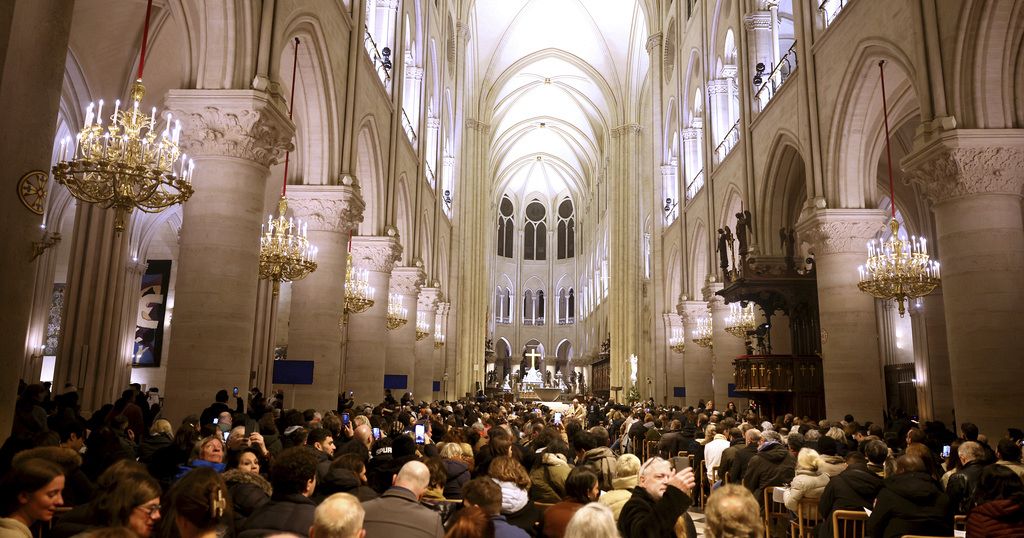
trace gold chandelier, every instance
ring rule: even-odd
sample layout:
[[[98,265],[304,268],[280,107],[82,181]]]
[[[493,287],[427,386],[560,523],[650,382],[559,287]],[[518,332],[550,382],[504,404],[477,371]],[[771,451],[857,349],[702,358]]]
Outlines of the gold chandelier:
[[[188,200],[194,192],[191,182],[194,168],[193,162],[179,150],[181,124],[166,113],[163,131],[159,131],[155,106],[148,115],[140,106],[145,90],[142,81],[152,4],[150,0],[147,9],[137,75],[130,92],[131,107],[115,100],[109,125],[104,125],[104,100],[88,104],[84,126],[73,141],[69,136],[61,141],[58,162],[52,169],[56,181],[65,186],[76,199],[105,208],[113,209],[115,213],[114,230],[119,234],[124,230],[128,216],[136,208],[147,213],[155,213]]]
[[[671,327],[671,335],[669,338],[669,349],[673,351],[674,353],[679,354],[683,353],[685,346],[685,338],[683,330],[681,327]]]
[[[713,332],[712,320],[710,315],[706,315],[696,320],[694,328],[691,333],[691,342],[703,348],[708,348],[712,346],[713,340],[712,336]]]
[[[350,250],[348,254],[345,282],[344,286],[346,298],[342,323],[346,323],[349,315],[365,312],[375,304],[373,297],[375,289],[369,285],[368,270],[354,268],[353,257]]]
[[[417,319],[416,326],[416,331],[415,333],[417,341],[422,341],[430,335],[429,328],[429,324],[426,320],[422,319]]]
[[[726,324],[725,331],[738,338],[746,340],[748,337],[748,332],[757,329],[757,323],[752,303],[744,307],[739,303],[730,303],[730,313],[726,320]]]
[[[884,79],[884,60],[879,63],[886,141],[890,193],[891,217],[888,224],[891,235],[885,240],[872,240],[868,242],[868,253],[866,264],[858,267],[859,277],[858,289],[879,299],[896,301],[901,318],[905,315],[906,303],[910,300],[929,294],[940,285],[940,271],[938,261],[931,260],[927,250],[927,240],[923,237],[910,236],[909,240],[899,238],[900,227],[896,217],[896,206],[889,135],[888,115]]]
[[[440,324],[439,323],[435,329],[434,338],[434,348],[439,349],[445,345],[445,335]]]
[[[406,324],[408,320],[408,310],[402,304],[402,298],[400,294],[391,293],[389,297],[386,319],[386,325],[388,330],[394,330]]]
[[[259,268],[259,278],[273,281],[273,292],[275,296],[279,293],[280,283],[303,279],[317,268],[316,256],[318,249],[310,244],[307,237],[308,224],[286,216],[287,208],[286,192],[290,152],[286,152],[281,197],[278,204],[278,215],[276,219],[270,214],[266,224],[261,226]],[[289,109],[289,119],[291,119],[294,102],[295,70],[299,40],[295,38],[295,60],[293,64],[291,99]]]

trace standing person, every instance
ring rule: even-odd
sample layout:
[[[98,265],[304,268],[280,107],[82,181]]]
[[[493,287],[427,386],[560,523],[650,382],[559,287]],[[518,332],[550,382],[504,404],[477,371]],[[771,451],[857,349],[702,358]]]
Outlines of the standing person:
[[[652,537],[675,537],[675,527],[677,519],[682,515],[685,519],[686,538],[696,538],[696,530],[692,520],[686,512],[692,503],[691,494],[696,482],[692,468],[687,468],[674,472],[669,461],[656,457],[646,461],[640,468],[638,484],[631,497],[622,508],[617,526],[623,536],[633,538]]]
[[[155,524],[162,518],[160,501],[162,492],[159,483],[144,471],[133,470],[125,473],[113,484],[113,488],[105,493],[102,501],[97,506],[97,514],[93,522],[99,526],[127,527],[140,538],[148,538],[152,535]]]
[[[257,537],[281,532],[305,535],[313,524],[315,504],[310,498],[314,492],[316,484],[317,458],[308,448],[301,446],[283,450],[275,459],[271,469],[271,483],[273,491],[271,501],[257,510],[245,521],[240,538]]]
[[[40,459],[30,459],[17,463],[0,481],[0,538],[32,538],[30,527],[38,521],[50,522],[57,508],[63,504],[61,492],[64,486],[64,477],[62,468],[53,462]]]
[[[616,471],[617,475],[613,482],[614,489],[601,495],[599,502],[609,507],[612,511],[614,519],[617,521],[621,512],[622,508],[632,495],[632,491],[638,485],[638,475],[640,467],[640,461],[635,455],[626,453],[618,457]]]
[[[173,514],[175,526],[181,538],[215,538],[229,532],[232,519],[232,507],[226,485],[217,472],[208,468],[199,468],[182,478],[172,487],[168,495],[169,512]]]
[[[380,497],[362,504],[365,511],[364,525],[367,538],[422,537],[444,537],[444,531],[439,514],[419,503],[430,482],[430,473],[426,465],[418,461],[411,461],[402,466],[395,478],[393,486]]]

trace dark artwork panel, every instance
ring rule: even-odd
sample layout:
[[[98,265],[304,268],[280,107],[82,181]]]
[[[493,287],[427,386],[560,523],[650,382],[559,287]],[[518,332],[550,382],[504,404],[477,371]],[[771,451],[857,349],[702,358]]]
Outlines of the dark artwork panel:
[[[132,363],[134,367],[160,367],[164,324],[171,269],[171,260],[148,260],[147,270],[142,278]]]

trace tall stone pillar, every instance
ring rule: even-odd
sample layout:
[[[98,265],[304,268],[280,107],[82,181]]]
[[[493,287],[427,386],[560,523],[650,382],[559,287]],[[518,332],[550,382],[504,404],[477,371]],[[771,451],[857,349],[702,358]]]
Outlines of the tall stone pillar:
[[[867,254],[866,242],[881,230],[885,222],[884,211],[871,209],[819,209],[796,225],[798,234],[812,244],[816,267],[820,325],[822,332],[822,358],[826,413],[833,419],[849,413],[859,422],[880,422],[885,408],[885,394],[879,350],[874,298],[858,289],[858,267],[864,264]]]
[[[39,382],[48,333],[49,317],[54,295],[54,279],[56,267],[56,251],[62,238],[61,233],[47,232],[43,237],[43,244],[49,243],[52,245],[36,258],[35,271],[35,284],[31,302],[32,307],[29,327],[26,342],[25,359],[19,376],[27,383]],[[62,387],[56,387],[58,391]]]
[[[211,402],[217,390],[247,385],[252,358],[258,282],[259,232],[263,219],[266,183],[270,167],[289,146],[294,128],[281,104],[267,94],[256,90],[170,90],[165,104],[183,122],[183,148],[195,161],[194,183],[196,194],[184,205],[179,247],[179,264],[175,295],[174,321],[167,375],[165,415],[174,423]]]
[[[750,65],[752,72],[757,63],[762,63],[765,67],[763,75],[767,76],[773,69],[778,57],[775,51],[777,43],[773,46],[773,19],[771,11],[754,11],[744,16],[744,25],[748,35],[748,42],[751,48],[750,53],[753,61]]]
[[[402,392],[414,390],[415,383],[415,346],[415,331],[418,311],[417,307],[419,292],[425,278],[422,267],[394,267],[391,273],[390,284],[390,292],[400,299],[402,306],[408,312],[408,321],[400,327],[387,331],[387,356],[385,373],[388,375],[403,376],[407,382]],[[413,393],[414,397],[425,400],[430,393],[419,394]]]
[[[974,422],[990,438],[1001,437],[1006,428],[1019,423],[1019,381],[1024,374],[1019,338],[1024,331],[1024,225],[1022,221],[1021,196],[1024,185],[1024,136],[1017,131],[958,130],[945,132],[932,143],[908,156],[902,164],[911,179],[933,203],[937,232],[950,367],[957,422]]]
[[[258,387],[264,394],[271,394],[275,353],[277,345],[277,320],[279,316],[279,306],[282,300],[281,296],[287,295],[291,284],[283,283],[280,288],[279,295],[275,296],[273,292],[273,282],[266,280],[260,280],[256,289],[256,308],[254,328],[252,356],[250,370],[250,386]]]
[[[948,426],[952,425],[954,418],[953,410],[954,406],[946,334],[945,318],[941,288],[927,296],[914,301],[908,309],[911,320],[913,335],[913,346],[918,410],[921,420],[941,420]]]
[[[681,301],[677,307],[679,314],[682,318],[685,335],[688,341],[683,354],[683,365],[686,395],[686,405],[696,407],[700,400],[706,401],[714,398],[714,393],[712,367],[712,349],[699,346],[691,341],[692,337],[692,332],[696,327],[698,320],[710,315],[707,302],[701,301]]]
[[[357,402],[376,404],[383,400],[384,390],[383,384],[388,347],[386,343],[387,339],[386,318],[392,269],[401,256],[402,248],[396,237],[382,236],[357,236],[352,238],[352,254],[355,267],[367,271],[369,284],[374,290],[374,305],[364,312],[357,314],[350,314],[348,318],[343,388],[352,391]]]
[[[668,349],[665,377],[665,387],[668,405],[676,405],[685,406],[685,397],[678,397],[674,396],[676,387],[685,387],[685,376],[683,355]],[[695,344],[690,343],[686,335],[681,315],[674,313],[668,313],[664,315],[665,321],[666,333],[670,339],[674,333],[681,334],[686,343],[684,351]]]
[[[609,193],[610,245],[608,275],[610,279],[608,303],[609,312],[608,316],[611,344],[610,387],[623,387],[618,393],[623,400],[630,391],[630,372],[628,362],[631,355],[638,355],[640,365],[646,362],[641,356],[640,327],[640,310],[642,303],[642,235],[639,200],[635,190],[640,179],[639,163],[642,153],[640,146],[642,128],[636,124],[624,124],[612,130],[613,148],[611,168],[608,173]],[[646,372],[638,371],[638,383],[643,381]]]
[[[432,401],[436,396],[433,389],[433,382],[441,379],[435,375],[435,350],[433,345],[436,322],[436,315],[437,303],[441,296],[440,291],[437,287],[425,287],[420,290],[416,307],[416,319],[422,324],[427,332],[426,336],[420,339],[418,335],[415,344],[415,360],[413,392],[417,399]]]
[[[727,112],[730,108],[731,84],[729,78],[708,79],[707,86],[707,94],[710,106],[711,128],[712,137],[711,144],[716,149],[732,126]],[[717,154],[713,156],[712,163],[718,163],[726,156]]]
[[[40,216],[27,209],[15,194],[15,187],[22,176],[32,170],[49,171],[51,161],[74,2],[63,0],[19,1],[0,9],[9,15],[9,32],[2,28],[0,54],[7,53],[0,61],[0,102],[4,103],[5,112],[0,121],[0,157],[3,163],[2,181],[8,195],[0,197],[0,229],[4,230],[5,238],[0,249],[4,261],[0,266],[0,328],[0,370],[8,373],[0,384],[0,436],[6,437],[10,430],[18,384],[16,373],[22,371],[22,360],[36,343],[26,340],[32,304],[34,269],[32,263],[32,243],[42,236]]]
[[[435,379],[442,381],[442,390],[440,395],[442,399],[452,399],[455,394],[451,382],[450,373],[453,369],[449,358],[454,358],[454,354],[448,352],[448,347],[446,346],[448,321],[451,303],[447,302],[440,302],[437,306],[434,334],[432,338],[435,347],[434,362]]]
[[[78,204],[68,272],[68,281],[61,339],[56,360],[53,384],[59,391],[69,382],[78,389],[83,412],[94,411],[106,403],[112,403],[128,385],[130,377],[132,346],[138,309],[141,280],[146,265],[133,262],[129,256],[130,228],[119,234],[114,233],[114,212],[89,204]]]
[[[711,310],[713,334],[712,361],[714,400],[717,409],[725,409],[728,401],[732,400],[737,405],[737,409],[746,409],[746,398],[729,398],[729,384],[734,383],[735,369],[733,363],[737,356],[746,354],[744,340],[736,337],[726,331],[727,319],[730,315],[731,306],[726,304],[723,298],[714,294],[723,288],[723,283],[713,282],[704,286],[703,293]]]
[[[292,305],[289,326],[289,358],[314,361],[314,381],[312,385],[295,387],[296,408],[336,409],[341,380],[341,331],[338,324],[344,313],[344,277],[347,267],[347,248],[350,231],[361,222],[365,205],[356,185],[292,185],[287,190],[288,204],[295,217],[309,224],[309,241],[318,248],[318,269],[305,278],[292,284]]]

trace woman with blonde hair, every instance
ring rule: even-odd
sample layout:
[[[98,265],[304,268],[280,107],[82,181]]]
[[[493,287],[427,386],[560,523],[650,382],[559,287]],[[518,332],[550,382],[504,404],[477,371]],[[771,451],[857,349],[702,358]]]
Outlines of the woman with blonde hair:
[[[796,512],[801,499],[807,498],[819,499],[829,482],[829,476],[821,472],[820,465],[820,456],[814,449],[802,448],[798,454],[795,474],[790,487],[784,494],[784,504],[789,510]]]
[[[621,536],[616,527],[616,523],[611,509],[603,503],[597,502],[591,502],[578,509],[569,522],[565,529],[564,538],[617,538]]]
[[[488,476],[500,486],[502,494],[501,514],[505,516],[509,523],[523,529],[528,533],[533,533],[535,524],[540,520],[541,512],[534,504],[528,493],[531,483],[529,476],[525,468],[515,459],[509,456],[498,456],[491,461],[488,470]]]
[[[632,495],[632,490],[638,485],[638,476],[641,463],[637,456],[628,453],[620,456],[616,462],[616,475],[613,479],[613,489],[600,497],[599,503],[609,507],[612,512],[615,521],[617,521],[622,508]]]

